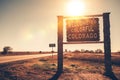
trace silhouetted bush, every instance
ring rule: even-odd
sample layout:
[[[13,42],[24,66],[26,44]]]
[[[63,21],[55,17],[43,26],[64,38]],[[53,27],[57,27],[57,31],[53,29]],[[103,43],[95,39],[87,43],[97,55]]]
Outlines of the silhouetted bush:
[[[72,52],[76,53],[80,53],[80,51],[78,50],[76,50]]]
[[[94,53],[102,53],[104,52],[100,49],[98,49],[94,51],[96,52]]]
[[[42,53],[42,51],[39,51],[39,53]]]
[[[89,53],[94,53],[94,51],[92,50],[90,50]]]

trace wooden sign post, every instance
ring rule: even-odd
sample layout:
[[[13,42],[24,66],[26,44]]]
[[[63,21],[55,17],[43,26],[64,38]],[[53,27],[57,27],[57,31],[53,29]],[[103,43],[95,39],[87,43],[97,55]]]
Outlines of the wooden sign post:
[[[113,75],[111,63],[111,46],[110,33],[110,27],[109,14],[111,13],[103,13],[103,23],[104,29],[103,27],[104,35],[104,55],[105,69],[105,75],[111,76],[112,75]]]
[[[63,72],[63,16],[58,16],[58,71],[57,69],[58,74],[59,74]]]

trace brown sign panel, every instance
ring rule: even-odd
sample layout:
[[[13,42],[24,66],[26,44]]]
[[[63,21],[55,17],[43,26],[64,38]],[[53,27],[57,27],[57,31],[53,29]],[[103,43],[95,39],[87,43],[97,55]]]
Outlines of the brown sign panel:
[[[75,20],[72,19],[66,20],[66,27],[67,39],[68,43],[70,41],[99,41],[99,19],[97,18],[86,18],[82,19],[73,19]]]

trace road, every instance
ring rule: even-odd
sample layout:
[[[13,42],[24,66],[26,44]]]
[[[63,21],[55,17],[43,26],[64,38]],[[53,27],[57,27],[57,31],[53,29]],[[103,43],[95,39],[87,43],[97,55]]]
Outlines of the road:
[[[36,55],[23,55],[9,56],[0,56],[0,63],[3,63],[15,61],[23,60],[36,58],[48,56],[52,56],[52,55],[52,54],[34,54]],[[53,55],[58,55],[57,54],[57,53],[54,53]]]
[[[3,63],[15,61],[23,60],[36,58],[48,56],[52,56],[52,55],[52,54],[33,54],[35,55],[18,55],[14,56],[16,55],[12,56],[0,56],[0,63]],[[101,56],[105,54],[93,54],[94,55],[100,55]],[[113,58],[114,56],[117,57],[119,56],[117,55],[112,55]],[[57,53],[54,53],[53,55],[58,55],[57,54]],[[89,55],[93,55],[91,54],[89,54]],[[63,53],[66,54],[68,53]]]

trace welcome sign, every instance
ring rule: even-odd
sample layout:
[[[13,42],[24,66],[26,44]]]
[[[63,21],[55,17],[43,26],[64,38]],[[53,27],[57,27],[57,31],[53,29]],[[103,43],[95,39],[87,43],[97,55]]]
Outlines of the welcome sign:
[[[86,18],[82,19],[73,19],[75,20],[71,19],[66,20],[66,27],[67,39],[68,43],[70,41],[99,41],[100,40],[99,35],[99,19],[97,18]]]

